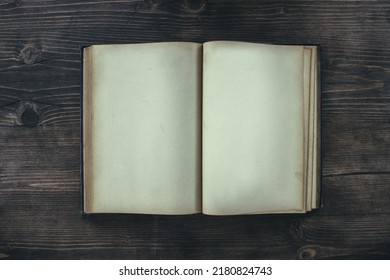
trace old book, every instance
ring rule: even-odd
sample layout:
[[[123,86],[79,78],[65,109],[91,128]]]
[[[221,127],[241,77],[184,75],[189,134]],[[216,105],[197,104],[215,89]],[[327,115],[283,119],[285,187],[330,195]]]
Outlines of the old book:
[[[222,41],[215,41],[202,44],[181,42],[114,45],[95,45],[83,49],[83,171],[84,213],[95,213],[192,214],[228,215],[278,213],[303,213],[319,206],[320,168],[320,110],[318,49],[314,46],[291,46]]]

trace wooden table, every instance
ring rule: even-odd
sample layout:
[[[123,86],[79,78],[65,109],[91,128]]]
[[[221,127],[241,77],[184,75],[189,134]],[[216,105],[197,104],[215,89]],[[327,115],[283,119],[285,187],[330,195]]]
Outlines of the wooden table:
[[[5,0],[0,3],[0,259],[216,259],[318,259],[322,258],[373,259],[390,259],[390,1],[293,1],[171,0],[95,1]],[[130,215],[108,215],[90,216],[80,214],[80,47],[93,44],[150,42],[161,41],[189,41],[202,42],[211,40],[230,40],[290,44],[319,44],[321,48],[322,78],[322,209],[303,215],[269,215],[214,217],[201,215],[179,216]]]

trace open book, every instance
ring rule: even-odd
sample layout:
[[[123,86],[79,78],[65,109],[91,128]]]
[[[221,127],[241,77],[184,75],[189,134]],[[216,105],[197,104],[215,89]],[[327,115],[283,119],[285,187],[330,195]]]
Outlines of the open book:
[[[181,42],[113,45],[95,45],[83,49],[83,165],[84,213],[95,213],[192,214],[228,215],[274,213],[303,213],[317,207],[319,203],[320,167],[319,138],[319,85],[317,50],[316,46],[288,46],[222,41],[215,41],[202,44]]]

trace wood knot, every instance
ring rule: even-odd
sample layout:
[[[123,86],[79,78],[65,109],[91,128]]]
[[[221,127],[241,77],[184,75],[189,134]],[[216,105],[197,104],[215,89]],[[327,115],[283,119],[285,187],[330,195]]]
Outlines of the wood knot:
[[[183,7],[184,10],[190,13],[198,13],[202,12],[205,8],[207,3],[207,0],[184,0]]]
[[[22,2],[22,0],[15,0],[15,5],[18,6],[16,7],[21,6]]]
[[[26,64],[31,64],[35,63],[39,59],[41,52],[38,48],[35,47],[30,45],[26,45],[21,51],[21,58],[24,62]]]
[[[31,101],[20,101],[15,111],[16,111],[17,118],[16,119],[16,123],[21,126],[30,127],[34,127],[38,125],[40,120],[38,108],[37,104]]]
[[[38,124],[39,120],[39,116],[37,112],[32,109],[26,109],[23,113],[21,117],[22,122],[24,126],[30,127],[34,127]]]
[[[298,252],[299,259],[305,260],[314,259],[317,254],[317,249],[316,251],[315,246],[308,245],[299,249]]]

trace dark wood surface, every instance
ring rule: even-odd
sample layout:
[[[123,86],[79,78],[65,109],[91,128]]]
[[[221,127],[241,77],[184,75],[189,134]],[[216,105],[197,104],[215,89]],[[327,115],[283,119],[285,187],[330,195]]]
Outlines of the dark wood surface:
[[[281,1],[153,0],[114,1],[48,0],[5,0],[0,2],[0,258],[13,259],[264,259],[390,259],[390,1]],[[317,44],[321,45],[322,81],[322,198],[323,208],[304,215],[270,215],[215,217],[201,215],[181,216],[115,215],[87,216],[80,213],[80,47],[93,44],[168,41],[192,41],[201,42],[220,39],[285,44]]]

